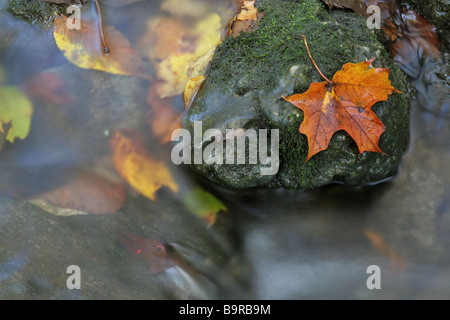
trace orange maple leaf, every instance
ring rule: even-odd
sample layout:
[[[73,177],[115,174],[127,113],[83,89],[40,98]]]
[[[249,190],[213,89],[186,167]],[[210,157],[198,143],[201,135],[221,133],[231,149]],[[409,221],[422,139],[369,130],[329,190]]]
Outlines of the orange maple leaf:
[[[308,90],[302,94],[295,94],[284,99],[304,111],[304,119],[300,127],[299,131],[307,136],[309,149],[306,161],[319,152],[327,149],[334,133],[340,130],[345,130],[356,142],[360,153],[367,151],[383,153],[378,145],[379,139],[385,129],[384,125],[371,108],[376,102],[387,100],[388,95],[399,91],[392,86],[388,77],[390,70],[383,68],[368,68],[375,58],[357,64],[348,63],[329,80],[323,75],[312,60],[318,71],[327,80],[320,83],[312,83]],[[311,60],[312,58],[307,47]]]

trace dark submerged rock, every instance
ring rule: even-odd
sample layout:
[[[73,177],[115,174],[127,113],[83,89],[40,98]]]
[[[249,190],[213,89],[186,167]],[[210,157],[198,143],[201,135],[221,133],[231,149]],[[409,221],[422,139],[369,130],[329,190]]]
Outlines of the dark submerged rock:
[[[193,121],[202,121],[203,132],[210,128],[225,129],[280,129],[280,167],[277,175],[265,176],[260,174],[261,165],[241,165],[195,164],[196,169],[211,180],[232,188],[244,188],[260,186],[295,188],[312,188],[335,182],[356,185],[379,181],[395,174],[408,142],[408,106],[405,94],[393,94],[384,102],[378,102],[371,108],[385,124],[386,130],[381,137],[379,145],[385,154],[367,152],[359,154],[357,146],[347,133],[341,131],[334,134],[328,149],[316,155],[305,164],[308,147],[306,137],[298,132],[304,114],[300,110],[283,100],[282,96],[305,92],[311,83],[323,81],[308,56],[300,34],[305,34],[315,60],[325,75],[331,77],[347,62],[357,63],[375,57],[374,67],[391,68],[390,79],[398,90],[405,92],[405,77],[393,63],[385,49],[377,39],[375,33],[367,28],[365,19],[349,12],[333,12],[332,17],[320,1],[310,0],[303,1],[261,0],[256,2],[259,11],[265,14],[257,30],[251,33],[243,33],[238,37],[226,39],[218,48],[212,62],[209,76],[184,117],[183,126],[193,134]]]

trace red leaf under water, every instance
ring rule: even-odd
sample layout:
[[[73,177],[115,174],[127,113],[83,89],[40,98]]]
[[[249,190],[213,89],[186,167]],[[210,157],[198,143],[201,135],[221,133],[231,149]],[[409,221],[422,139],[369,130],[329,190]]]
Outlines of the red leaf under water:
[[[156,239],[138,237],[127,233],[121,233],[119,237],[119,245],[125,248],[133,256],[145,261],[148,265],[150,275],[155,275],[164,271],[178,264],[173,260],[172,260],[167,252],[167,244],[160,240]]]

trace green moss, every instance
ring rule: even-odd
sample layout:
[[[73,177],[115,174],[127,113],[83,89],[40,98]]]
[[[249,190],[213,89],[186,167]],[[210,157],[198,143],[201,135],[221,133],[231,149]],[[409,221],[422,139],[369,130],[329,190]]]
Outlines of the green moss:
[[[218,83],[226,82],[229,78],[234,77],[242,79],[235,91],[242,93],[250,90],[270,87],[294,64],[305,63],[308,58],[300,35],[305,33],[310,42],[311,48],[315,47],[317,37],[326,30],[322,23],[324,11],[320,10],[322,6],[320,2],[311,0],[307,1],[261,0],[256,3],[259,11],[265,14],[257,30],[251,33],[243,33],[238,37],[234,37],[227,39],[220,45],[212,62],[211,81]],[[247,76],[248,66],[252,67],[252,77]],[[324,66],[324,71],[330,70],[334,66]],[[292,47],[292,42],[300,44]],[[337,42],[335,38],[327,40]],[[286,12],[291,12],[287,16]]]
[[[334,16],[329,15],[320,1],[312,0],[297,1],[275,0],[261,0],[256,3],[259,11],[265,14],[257,30],[251,33],[243,33],[238,37],[228,38],[220,45],[212,62],[210,81],[218,88],[228,87],[224,83],[230,83],[230,79],[240,79],[235,82],[234,90],[237,94],[242,95],[251,90],[270,92],[284,74],[294,65],[307,65],[311,63],[301,36],[303,33],[306,37],[312,54],[323,73],[330,77],[346,63],[360,61],[348,61],[348,57],[355,56],[353,41],[372,44],[366,51],[372,52],[380,49],[375,34],[371,34],[372,39],[367,39],[368,34],[366,25],[358,26],[366,21],[355,15],[345,15],[345,19],[339,19],[343,16],[338,13]],[[277,185],[282,180],[286,181],[286,177],[296,177],[290,180],[288,187],[301,188],[313,184],[310,179],[318,175],[322,162],[327,160],[327,155],[319,154],[305,164],[308,148],[306,136],[300,134],[298,130],[303,118],[302,114],[299,118],[291,122],[291,126],[283,127],[271,122],[270,127],[280,129],[280,153],[283,176],[274,180],[273,184]],[[310,79],[307,86],[300,84],[295,87],[295,92],[303,92],[307,90],[310,83],[322,80],[316,70],[311,68],[307,75]],[[367,32],[355,32],[355,23],[360,29]],[[345,25],[338,27],[336,18]],[[288,103],[284,101],[285,107],[289,107]],[[372,57],[368,54],[367,59]]]
[[[40,25],[44,27],[50,27],[52,24],[55,17],[60,14],[65,13],[65,9],[66,5],[61,5],[38,1],[36,0],[9,0],[8,6],[8,10],[13,14],[18,17],[32,24],[36,24]]]
[[[322,72],[330,78],[348,62],[356,63],[376,57],[373,66],[391,69],[390,80],[398,90],[405,92],[405,77],[377,38],[377,34],[367,28],[365,19],[355,14],[340,10],[328,12],[320,0],[257,0],[256,5],[259,11],[265,14],[256,30],[227,39],[219,46],[213,59],[207,84],[209,91],[199,94],[188,112],[193,118],[218,123],[204,128],[220,128],[225,124],[240,127],[243,122],[238,119],[248,119],[244,128],[268,128],[280,130],[280,170],[270,183],[271,187],[283,187],[295,189],[317,187],[335,181],[351,185],[363,184],[383,179],[395,173],[408,141],[408,117],[407,94],[392,94],[386,102],[378,103],[372,108],[387,128],[380,140],[380,147],[386,154],[370,152],[360,154],[355,142],[346,132],[341,131],[334,134],[326,151],[320,152],[305,163],[308,150],[307,137],[298,131],[304,115],[301,111],[281,98],[286,95],[305,92],[313,82],[322,82],[323,80],[312,64],[301,36],[306,35],[311,53]],[[249,167],[234,171],[225,166],[205,173],[210,179],[233,186],[244,186],[265,185],[265,181],[259,180],[255,182],[248,177]],[[183,126],[189,128],[190,118],[186,116]],[[215,180],[214,172],[220,172],[221,176]]]

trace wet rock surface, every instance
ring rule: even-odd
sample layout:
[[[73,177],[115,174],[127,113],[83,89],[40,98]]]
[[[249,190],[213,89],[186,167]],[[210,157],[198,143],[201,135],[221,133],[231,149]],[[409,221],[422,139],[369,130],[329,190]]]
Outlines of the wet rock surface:
[[[449,299],[450,257],[448,252],[450,223],[449,186],[450,172],[447,164],[450,159],[448,135],[449,121],[426,112],[414,104],[412,108],[411,123],[413,130],[411,146],[402,163],[400,173],[392,181],[374,186],[359,188],[331,186],[311,191],[288,195],[285,190],[253,191],[242,196],[241,201],[250,204],[245,213],[240,213],[240,233],[244,235],[244,246],[252,267],[255,271],[252,282],[258,292],[257,299],[296,299],[319,298],[340,299],[347,297],[354,299],[396,299],[400,297],[407,299]],[[383,275],[381,290],[367,290],[366,283],[368,276],[365,269],[372,264],[379,266]],[[388,246],[397,253],[395,257],[371,243],[365,235],[368,231],[375,232],[382,236]]]
[[[230,295],[235,289],[245,287],[245,280],[237,278],[226,270],[232,252],[229,244],[217,234],[213,235],[212,230],[208,230],[201,221],[196,221],[180,206],[176,207],[174,198],[170,207],[149,201],[141,197],[131,199],[125,209],[113,215],[103,216],[81,216],[63,217],[50,214],[24,200],[15,200],[1,197],[0,218],[0,240],[2,244],[0,251],[0,298],[5,299],[179,299],[226,298],[227,293],[218,291],[218,287],[229,288]],[[124,234],[142,238],[162,240],[167,244],[167,249],[175,257],[178,265],[156,275],[149,272],[152,264],[159,261],[142,259],[134,252],[130,252],[121,240]],[[82,290],[68,290],[66,280],[70,275],[66,271],[70,265],[80,266]],[[44,232],[47,237],[40,237]]]
[[[245,188],[259,186],[295,188],[313,188],[335,182],[356,185],[382,180],[395,174],[408,140],[408,112],[406,94],[392,94],[386,102],[379,102],[372,108],[387,127],[380,140],[380,146],[386,155],[367,152],[360,155],[353,140],[345,132],[339,132],[334,135],[327,150],[318,154],[305,164],[307,149],[306,137],[297,131],[303,119],[303,113],[280,97],[306,91],[311,83],[323,81],[308,57],[300,34],[305,34],[316,62],[324,74],[330,77],[349,61],[355,63],[377,57],[373,67],[385,67],[391,69],[390,80],[398,90],[405,92],[405,82],[403,74],[392,62],[387,52],[366,25],[366,20],[352,13],[338,11],[330,15],[321,2],[311,0],[299,2],[298,1],[257,1],[257,6],[265,15],[257,30],[251,33],[241,33],[240,37],[226,39],[218,48],[213,59],[209,76],[184,117],[183,126],[193,134],[194,121],[202,121],[203,131],[213,128],[223,131],[227,129],[280,129],[280,169],[276,175],[266,176],[260,174],[261,165],[238,165],[202,164],[194,166],[206,177],[223,185],[234,188]]]

